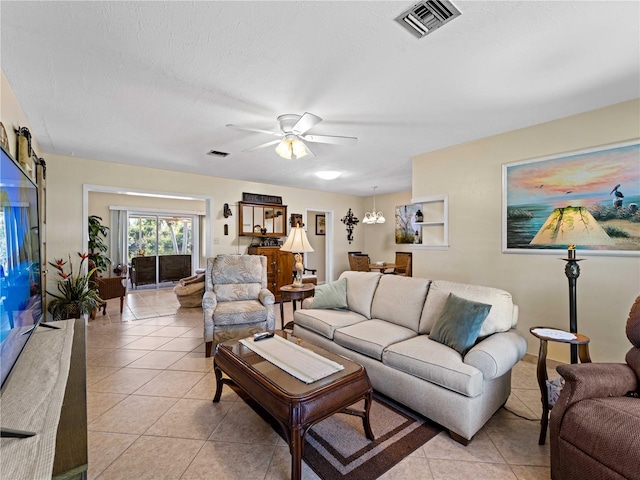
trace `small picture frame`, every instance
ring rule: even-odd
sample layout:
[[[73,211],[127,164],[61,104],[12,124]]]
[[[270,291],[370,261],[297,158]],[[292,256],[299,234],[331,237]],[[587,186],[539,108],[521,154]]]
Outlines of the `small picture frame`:
[[[315,234],[318,235],[325,235],[326,231],[325,219],[325,215],[316,215],[316,221]]]

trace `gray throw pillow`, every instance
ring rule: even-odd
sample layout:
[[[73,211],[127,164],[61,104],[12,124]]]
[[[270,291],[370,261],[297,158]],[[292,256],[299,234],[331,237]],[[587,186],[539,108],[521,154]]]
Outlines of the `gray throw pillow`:
[[[436,322],[429,336],[431,340],[444,344],[457,351],[464,357],[467,352],[475,343],[478,337],[482,324],[487,317],[490,311],[492,306],[462,298],[450,293],[447,299],[443,310]]]
[[[313,301],[311,308],[314,309],[344,309],[348,308],[347,299],[347,278],[343,278],[337,281],[317,286],[315,289]]]

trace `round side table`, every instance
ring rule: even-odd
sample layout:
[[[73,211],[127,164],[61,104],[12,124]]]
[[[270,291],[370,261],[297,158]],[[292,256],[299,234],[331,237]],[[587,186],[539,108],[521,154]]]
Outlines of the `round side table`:
[[[578,346],[578,355],[581,363],[591,363],[588,345],[590,341],[589,337],[578,333],[572,333],[558,329],[538,326],[530,328],[530,333],[540,340],[540,346],[537,367],[537,378],[541,394],[541,401],[543,410],[541,420],[541,428],[539,440],[539,445],[545,444],[549,412],[549,403],[547,387],[547,383],[548,378],[546,365],[547,349],[548,342],[556,342],[569,344]]]
[[[301,301],[308,297],[313,296],[315,288],[315,284],[308,283],[301,286],[303,287],[296,287],[293,285],[287,285],[280,287],[279,291],[280,293],[280,305],[281,321],[283,328],[288,328],[292,322],[288,322],[287,325],[284,325],[284,309],[283,305],[285,300],[286,295],[287,300],[291,300],[293,305],[293,311],[296,312],[296,300]]]

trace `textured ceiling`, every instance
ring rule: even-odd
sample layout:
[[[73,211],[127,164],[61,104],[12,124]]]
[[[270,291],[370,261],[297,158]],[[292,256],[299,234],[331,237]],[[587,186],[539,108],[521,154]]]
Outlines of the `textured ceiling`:
[[[411,156],[426,152],[640,97],[640,2],[603,1],[453,1],[463,15],[422,39],[416,39],[393,20],[413,3],[401,1],[347,1],[87,2],[1,2],[1,66],[21,105],[43,152],[276,184],[369,196],[376,184],[378,194],[411,190]],[[273,139],[270,135],[238,131],[225,127],[227,123],[269,130],[277,129],[277,115],[309,111],[325,119],[309,133],[359,137],[357,147],[311,144],[316,157],[291,161],[279,158],[272,147],[252,152],[241,151]],[[339,170],[344,174],[335,181],[319,180],[313,173],[320,170]],[[231,153],[226,159],[205,155],[212,149]]]

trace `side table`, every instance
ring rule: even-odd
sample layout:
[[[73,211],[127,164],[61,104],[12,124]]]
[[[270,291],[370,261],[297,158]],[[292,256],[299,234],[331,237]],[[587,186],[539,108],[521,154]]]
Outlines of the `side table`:
[[[293,285],[284,285],[279,289],[280,295],[280,306],[281,320],[283,327],[283,329],[288,327],[291,322],[288,322],[286,326],[284,324],[284,308],[283,306],[286,296],[287,300],[291,300],[293,305],[293,311],[296,312],[296,300],[301,301],[308,297],[313,296],[315,288],[315,284],[307,283],[300,287],[296,287]]]
[[[539,445],[545,444],[549,412],[549,403],[547,387],[547,382],[548,378],[546,365],[547,349],[548,342],[556,342],[569,344],[578,346],[578,355],[581,363],[591,363],[588,345],[590,341],[589,337],[578,333],[571,333],[563,330],[539,326],[530,328],[530,333],[540,340],[540,345],[537,366],[537,378],[541,394],[542,409],[541,426],[539,441]]]

